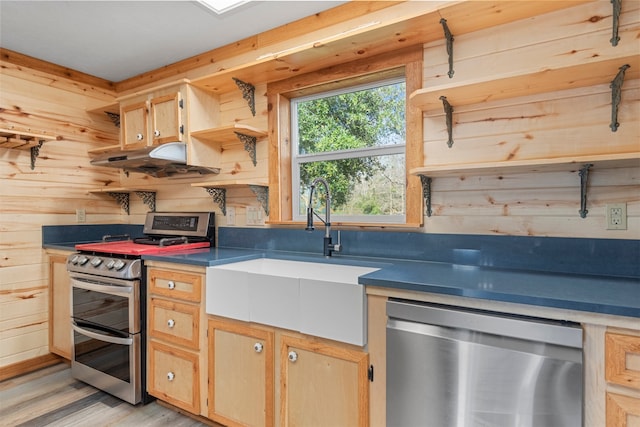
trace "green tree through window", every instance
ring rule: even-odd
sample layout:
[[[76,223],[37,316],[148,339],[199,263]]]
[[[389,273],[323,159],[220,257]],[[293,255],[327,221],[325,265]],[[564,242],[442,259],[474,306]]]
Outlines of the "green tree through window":
[[[405,172],[404,168],[405,134],[405,85],[403,80],[394,80],[337,92],[328,93],[293,100],[294,151],[293,155],[294,173],[297,177],[299,201],[299,213],[305,212],[308,186],[315,177],[322,176],[329,182],[332,196],[332,211],[339,215],[355,216],[370,215],[381,216],[404,215],[404,190]]]

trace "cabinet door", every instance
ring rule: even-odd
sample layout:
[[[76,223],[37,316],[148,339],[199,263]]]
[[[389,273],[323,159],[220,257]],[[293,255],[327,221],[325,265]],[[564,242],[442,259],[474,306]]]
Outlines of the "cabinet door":
[[[148,347],[148,359],[149,360],[147,386],[150,394],[160,399],[194,414],[200,414],[200,388],[199,375],[198,354],[173,347],[153,340],[149,340]]]
[[[121,147],[123,150],[144,147],[151,144],[152,140],[147,130],[148,124],[148,112],[147,101],[121,107],[121,119],[120,123],[121,129]]]
[[[640,426],[640,399],[632,397],[608,392],[606,395],[606,427],[629,427]]]
[[[66,256],[62,255],[51,255],[49,258],[49,300],[50,304],[49,311],[49,351],[67,359],[71,359],[72,346],[71,329],[71,310],[70,279],[66,267]]]
[[[209,340],[209,418],[229,426],[272,426],[274,422],[274,367],[273,332],[253,328],[234,322],[210,319],[208,332]]]
[[[183,130],[181,120],[181,99],[180,92],[151,99],[151,116],[153,145],[157,145],[170,142],[182,141]]]
[[[280,358],[281,369],[280,390],[280,410],[281,424],[287,426],[368,426],[368,355],[363,352],[282,335]]]

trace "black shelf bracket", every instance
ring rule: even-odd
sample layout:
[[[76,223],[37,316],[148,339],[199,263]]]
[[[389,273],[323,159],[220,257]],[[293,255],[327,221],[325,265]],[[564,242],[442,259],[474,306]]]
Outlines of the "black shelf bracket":
[[[619,70],[616,76],[611,83],[610,87],[612,90],[612,106],[611,104],[612,111],[611,122],[610,127],[612,132],[616,132],[620,124],[618,122],[618,112],[619,106],[621,99],[621,92],[624,79],[625,72],[630,66],[629,64],[625,64],[619,68]]]
[[[118,114],[106,111],[105,112],[105,113],[112,122],[117,128],[120,128],[120,115]]]
[[[419,175],[421,181],[423,192],[423,197],[425,201],[426,211],[426,215],[431,218],[432,214],[432,201],[431,192],[432,178],[425,175]]]
[[[443,102],[443,107],[446,117],[446,124],[447,128],[448,138],[447,144],[450,149],[454,143],[452,136],[453,124],[453,119],[452,114],[454,110],[450,104],[445,96],[441,96],[439,99]]]
[[[212,196],[213,202],[217,204],[221,210],[223,215],[226,216],[226,189],[217,187],[205,187],[205,189],[210,196]]]
[[[155,212],[156,210],[156,194],[155,192],[143,191],[135,191],[136,195],[141,198],[144,203],[149,207],[151,212]]]
[[[44,143],[46,141],[44,140],[39,140],[38,145],[34,146],[30,148],[30,169],[34,171],[35,167],[36,160],[40,153],[40,149]]]
[[[239,132],[234,132],[240,141],[244,144],[244,148],[249,154],[253,164],[255,166],[257,165],[256,154],[256,147],[257,137],[250,136]]]
[[[252,84],[244,82],[241,80],[234,77],[233,79],[236,84],[241,91],[244,99],[246,100],[248,104],[253,116],[257,115],[256,114],[255,107],[255,88]]]
[[[613,22],[612,23],[612,37],[610,40],[612,46],[616,46],[620,40],[619,33],[619,19],[621,11],[621,6],[622,0],[611,0],[613,12],[612,13]]]
[[[449,78],[452,78],[454,74],[453,63],[453,44],[454,38],[451,32],[448,27],[446,19],[442,18],[441,17],[440,22],[443,28],[444,33],[446,40],[446,49],[448,56],[448,60],[449,68],[448,73]]]
[[[585,164],[579,172],[581,187],[580,193],[581,199],[581,207],[579,212],[581,218],[586,218],[588,211],[586,207],[587,203],[587,194],[588,176],[590,168],[593,167],[593,164]]]
[[[125,192],[108,192],[107,194],[115,199],[121,207],[125,212],[128,216],[130,213],[130,197],[129,193]]]
[[[267,216],[269,215],[269,187],[260,185],[251,185],[250,183],[249,187],[255,195],[257,199],[260,203],[264,211]]]

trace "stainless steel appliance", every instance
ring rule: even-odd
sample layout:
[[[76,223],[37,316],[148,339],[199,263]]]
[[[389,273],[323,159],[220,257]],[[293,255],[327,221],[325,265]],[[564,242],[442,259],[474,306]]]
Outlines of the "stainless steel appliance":
[[[214,213],[162,213],[150,212],[147,216],[143,230],[145,235],[132,240],[109,241],[110,236],[106,236],[103,242],[75,245],[78,252],[67,257],[67,268],[71,282],[73,347],[71,368],[72,376],[133,404],[148,401],[145,390],[146,374],[146,290],[145,271],[141,255],[194,250],[208,247],[214,244]]]
[[[407,426],[462,427],[577,427],[582,425],[583,379],[582,344],[582,331],[579,325],[538,319],[392,299],[387,302],[387,425],[391,427]]]

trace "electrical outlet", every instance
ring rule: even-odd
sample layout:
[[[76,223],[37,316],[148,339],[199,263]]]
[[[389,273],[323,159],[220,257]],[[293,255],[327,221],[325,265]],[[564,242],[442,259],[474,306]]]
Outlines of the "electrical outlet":
[[[614,204],[606,204],[606,212],[607,230],[627,230],[627,208],[626,203],[616,203]]]
[[[85,223],[86,221],[86,213],[85,209],[76,209],[76,219],[77,223]]]
[[[235,225],[236,223],[236,214],[235,207],[227,207],[226,210],[226,225],[231,226]]]

